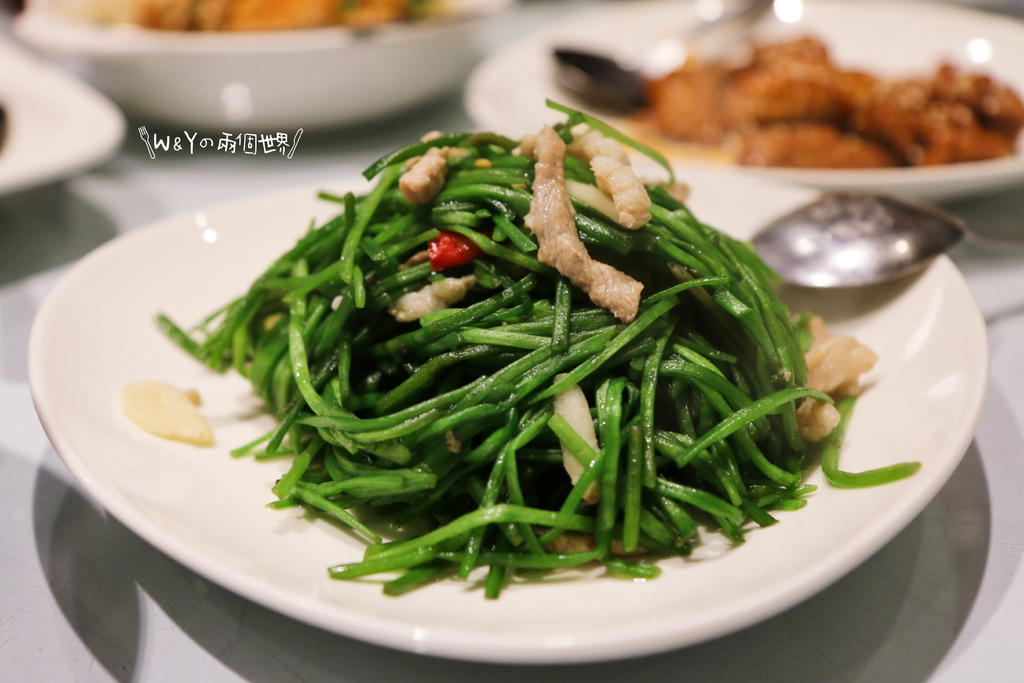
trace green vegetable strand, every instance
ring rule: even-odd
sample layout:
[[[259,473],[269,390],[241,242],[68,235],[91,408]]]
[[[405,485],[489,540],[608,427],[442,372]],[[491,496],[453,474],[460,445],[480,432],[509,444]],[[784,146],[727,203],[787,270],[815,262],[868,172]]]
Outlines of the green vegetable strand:
[[[858,488],[875,486],[894,482],[913,475],[921,468],[921,462],[904,462],[856,473],[845,472],[839,468],[839,453],[856,400],[854,396],[847,396],[838,403],[837,408],[841,416],[839,425],[835,427],[822,444],[821,455],[821,464],[823,473],[830,484],[840,488]]]
[[[232,456],[252,455],[259,467],[287,465],[271,490],[270,509],[300,507],[366,540],[363,558],[330,566],[328,576],[347,580],[380,575],[385,595],[398,596],[452,578],[492,599],[530,579],[575,567],[644,580],[659,576],[658,560],[687,555],[713,533],[739,545],[749,530],[782,521],[775,511],[800,509],[814,488],[801,483],[816,451],[801,439],[796,407],[805,399],[832,400],[807,386],[807,318],[794,319],[773,289],[776,277],[747,246],[700,222],[664,185],[648,185],[651,221],[629,231],[585,201],[572,198],[575,231],[591,258],[644,284],[634,311],[617,318],[555,268],[525,219],[545,213],[533,207],[537,160],[516,149],[521,143],[493,133],[458,133],[412,144],[382,157],[364,172],[375,184],[364,192],[321,193],[339,214],[314,224],[236,298],[188,329],[159,314],[156,325],[181,349],[213,370],[238,372],[278,422],[273,429],[232,450]],[[821,446],[821,469],[833,487],[860,487],[892,482],[917,472],[919,463],[905,463],[854,474],[840,470],[838,455],[853,401],[840,401],[841,424]],[[406,160],[446,147],[446,176],[437,197],[412,206],[399,187]],[[664,165],[672,184],[672,171],[663,157],[591,116],[551,103],[568,117],[553,129],[567,143],[581,123]],[[554,395],[574,385],[584,394],[597,435],[597,449],[554,409]],[[590,162],[568,155],[564,177],[600,192]],[[455,234],[471,252],[437,267],[441,232]],[[455,289],[449,277],[473,285]]]

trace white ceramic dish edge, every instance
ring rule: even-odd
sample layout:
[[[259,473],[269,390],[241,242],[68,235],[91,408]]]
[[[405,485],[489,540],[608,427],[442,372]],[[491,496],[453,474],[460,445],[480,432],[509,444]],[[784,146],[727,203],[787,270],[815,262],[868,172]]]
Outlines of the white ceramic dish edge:
[[[0,102],[7,111],[7,133],[0,152],[0,196],[36,185],[66,178],[99,164],[113,156],[124,138],[125,122],[120,110],[104,96],[86,84],[33,56],[15,44],[0,37],[0,63],[5,64],[0,79]]]
[[[660,627],[640,628],[626,640],[619,634],[596,634],[574,641],[547,644],[521,635],[497,641],[485,631],[470,634],[396,624],[387,618],[367,614],[346,615],[323,601],[297,596],[229,566],[168,533],[166,528],[149,519],[90,468],[89,457],[55,420],[53,386],[47,383],[46,331],[60,321],[54,319],[56,302],[66,296],[80,274],[96,268],[161,231],[181,230],[181,219],[172,219],[104,246],[74,267],[52,291],[38,314],[31,341],[29,364],[31,388],[41,419],[58,452],[89,493],[132,530],[180,562],[225,587],[283,613],[333,631],[388,646],[441,656],[500,662],[555,662],[592,661],[645,654],[693,643],[727,633],[773,615],[829,585],[888,541],[927,504],[950,476],[970,442],[981,407],[988,370],[988,356],[983,323],[959,274],[947,258],[940,258],[927,273],[950,286],[970,313],[962,325],[971,354],[966,372],[976,378],[964,403],[972,409],[958,417],[957,438],[942,444],[933,467],[921,472],[910,494],[902,496],[887,518],[853,536],[843,550],[808,569],[794,572],[778,589],[761,595],[757,604],[726,609],[714,619],[703,622],[700,635]],[[249,204],[250,210],[286,201],[302,204],[301,197],[311,195],[308,189]],[[220,211],[231,212],[232,206],[206,212],[210,218]],[[478,594],[469,599],[482,600]]]

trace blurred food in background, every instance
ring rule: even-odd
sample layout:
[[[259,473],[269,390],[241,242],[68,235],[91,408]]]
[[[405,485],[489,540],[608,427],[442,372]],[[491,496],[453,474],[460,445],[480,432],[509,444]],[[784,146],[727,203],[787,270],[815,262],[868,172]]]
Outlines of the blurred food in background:
[[[435,13],[441,3],[437,0],[77,0],[66,0],[60,8],[77,19],[105,23],[127,23],[155,29],[199,31],[256,31],[297,29],[340,25],[355,28],[366,28],[385,23],[424,18]]]
[[[481,53],[484,24],[507,9],[513,0],[339,0],[179,0],[31,0],[11,25],[16,37],[42,55],[64,61],[141,123],[194,127],[210,133],[280,134],[353,125],[436,100],[459,89]],[[128,17],[146,24],[126,23]]]
[[[842,69],[833,62],[825,45],[813,36],[789,41],[754,45],[749,58],[733,65],[724,61],[690,63],[671,74],[648,83],[650,107],[641,117],[661,134],[681,140],[720,146],[734,154],[738,163],[750,166],[817,168],[875,168],[937,165],[1011,156],[1024,121],[1024,104],[1016,92],[987,75],[965,72],[949,64],[942,64],[929,76],[889,80],[867,72]]]

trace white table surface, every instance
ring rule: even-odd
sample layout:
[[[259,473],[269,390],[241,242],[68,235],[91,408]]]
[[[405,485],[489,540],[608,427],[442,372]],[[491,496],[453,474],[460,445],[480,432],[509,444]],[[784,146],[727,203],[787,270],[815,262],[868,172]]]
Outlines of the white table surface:
[[[457,130],[472,127],[456,93],[444,100],[376,126],[304,137],[292,159],[208,155],[150,160],[140,140],[129,136],[114,160],[71,180],[0,197],[0,681],[241,681],[452,682],[749,681],[894,681],[907,682],[1024,681],[1024,250],[995,253],[964,244],[953,253],[987,320],[992,354],[992,379],[975,439],[951,480],[917,519],[872,558],[820,594],[768,621],[731,635],[685,649],[628,661],[572,666],[500,666],[442,660],[389,650],[318,630],[265,609],[203,579],[156,550],[98,508],[71,477],[48,442],[31,403],[25,358],[32,319],[48,290],[70,264],[101,243],[172,214],[355,173],[383,153],[429,129]],[[949,206],[979,230],[1024,234],[1024,188]],[[493,45],[590,3],[572,0],[532,0],[492,29]],[[10,17],[0,16],[3,31]]]

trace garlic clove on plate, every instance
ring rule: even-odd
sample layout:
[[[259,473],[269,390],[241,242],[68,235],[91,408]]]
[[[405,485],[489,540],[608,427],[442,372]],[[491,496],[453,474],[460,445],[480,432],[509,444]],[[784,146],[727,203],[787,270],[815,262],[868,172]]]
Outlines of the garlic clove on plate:
[[[210,446],[214,442],[212,429],[197,408],[198,396],[194,391],[188,393],[166,383],[146,380],[132,383],[123,388],[121,403],[122,412],[130,421],[151,434],[200,446]]]

